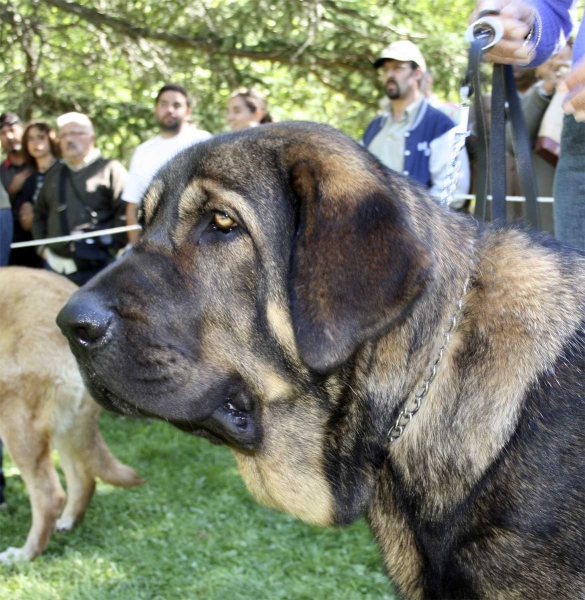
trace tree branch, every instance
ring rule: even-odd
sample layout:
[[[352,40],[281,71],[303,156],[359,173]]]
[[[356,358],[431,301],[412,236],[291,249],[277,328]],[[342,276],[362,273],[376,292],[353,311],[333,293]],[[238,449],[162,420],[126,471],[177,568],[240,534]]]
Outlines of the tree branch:
[[[369,29],[380,32],[381,36],[380,42],[383,43],[389,33],[393,36],[406,37],[414,39],[422,39],[426,38],[426,35],[409,33],[407,36],[402,32],[389,26],[382,25],[366,17],[356,10],[339,6],[334,0],[324,0],[323,5],[332,11],[349,17],[354,21],[361,21],[368,25]]]
[[[66,0],[41,0],[47,4],[73,14],[97,27],[106,27],[135,40],[145,39],[162,42],[176,48],[188,48],[197,49],[207,54],[218,54],[238,58],[246,58],[257,61],[298,64],[318,64],[331,68],[335,67],[346,70],[355,71],[367,71],[367,63],[364,57],[324,57],[313,52],[309,59],[302,55],[297,57],[300,47],[278,40],[268,40],[265,45],[274,48],[270,50],[259,50],[255,47],[227,48],[222,48],[223,40],[208,31],[206,39],[200,39],[172,33],[159,29],[151,29],[136,26],[122,19],[108,15],[95,9]]]

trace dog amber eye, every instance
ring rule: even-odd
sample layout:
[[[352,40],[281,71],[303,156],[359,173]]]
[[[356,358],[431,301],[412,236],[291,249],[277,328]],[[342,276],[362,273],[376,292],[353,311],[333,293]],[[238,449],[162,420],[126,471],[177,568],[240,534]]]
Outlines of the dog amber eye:
[[[227,213],[223,212],[217,212],[213,214],[213,219],[212,221],[215,228],[220,229],[226,231],[230,231],[237,227],[238,225]]]

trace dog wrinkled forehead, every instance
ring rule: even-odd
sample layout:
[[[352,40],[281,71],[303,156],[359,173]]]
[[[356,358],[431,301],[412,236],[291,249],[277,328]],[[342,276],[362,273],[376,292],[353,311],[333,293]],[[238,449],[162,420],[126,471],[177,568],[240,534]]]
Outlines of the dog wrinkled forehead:
[[[263,126],[236,133],[222,135],[191,147],[181,153],[159,171],[144,199],[143,205],[147,221],[154,213],[160,202],[176,204],[186,189],[198,181],[212,181],[219,185],[251,198],[259,205],[266,203],[266,208],[270,208],[275,196],[286,195],[296,165],[304,164],[329,181],[329,189],[332,194],[341,198],[360,197],[365,187],[379,185],[379,174],[375,161],[350,138],[330,126],[303,122],[289,122]]]
[[[219,135],[206,142],[197,144],[185,150],[169,161],[156,175],[143,199],[143,207],[147,223],[151,219],[156,211],[160,209],[160,204],[176,204],[187,189],[192,188],[202,181],[211,182],[226,189],[238,191],[242,190],[252,195],[259,196],[260,188],[273,189],[278,186],[279,172],[276,168],[278,149],[283,143],[283,138],[271,139],[265,136],[251,135],[243,133]]]
[[[282,180],[284,172],[297,161],[306,160],[326,168],[360,169],[362,173],[372,167],[371,159],[352,139],[330,126],[306,122],[286,122],[258,127],[235,133],[221,135],[187,149],[159,172],[166,186],[197,177],[210,178],[235,185],[253,185],[255,181],[275,175]]]

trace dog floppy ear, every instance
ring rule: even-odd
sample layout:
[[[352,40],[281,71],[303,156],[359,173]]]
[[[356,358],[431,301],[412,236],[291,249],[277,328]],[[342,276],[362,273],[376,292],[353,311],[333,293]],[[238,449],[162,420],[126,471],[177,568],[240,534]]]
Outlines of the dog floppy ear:
[[[290,284],[292,318],[299,351],[307,365],[318,372],[328,372],[348,360],[362,343],[380,334],[404,314],[432,277],[433,261],[430,251],[416,235],[404,207],[397,198],[400,193],[410,193],[405,190],[399,191],[400,179],[392,191],[381,174],[366,166],[365,158],[354,152],[353,156],[339,155],[314,160],[300,159],[292,165],[290,173],[291,188],[300,206],[300,222],[293,248]]]

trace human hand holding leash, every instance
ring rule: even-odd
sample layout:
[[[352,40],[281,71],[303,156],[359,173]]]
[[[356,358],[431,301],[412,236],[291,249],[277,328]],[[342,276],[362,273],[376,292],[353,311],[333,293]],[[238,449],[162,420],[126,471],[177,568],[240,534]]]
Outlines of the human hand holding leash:
[[[485,60],[499,63],[521,65],[525,65],[529,63],[533,47],[533,43],[527,38],[532,30],[535,18],[535,12],[529,4],[520,0],[478,0],[475,10],[470,17],[469,22],[472,23],[478,19],[487,15],[497,18],[501,21],[504,30],[502,39],[484,54]]]
[[[529,64],[538,41],[538,32],[534,40],[534,26],[539,17],[533,7],[528,3],[522,0],[477,0],[476,8],[470,17],[470,23],[488,14],[492,17],[500,19],[504,29],[503,38],[483,55],[486,61],[524,66]],[[572,69],[572,71],[563,83],[559,87],[559,92],[567,95],[563,107],[565,113],[574,115],[576,121],[585,121],[585,59]]]

